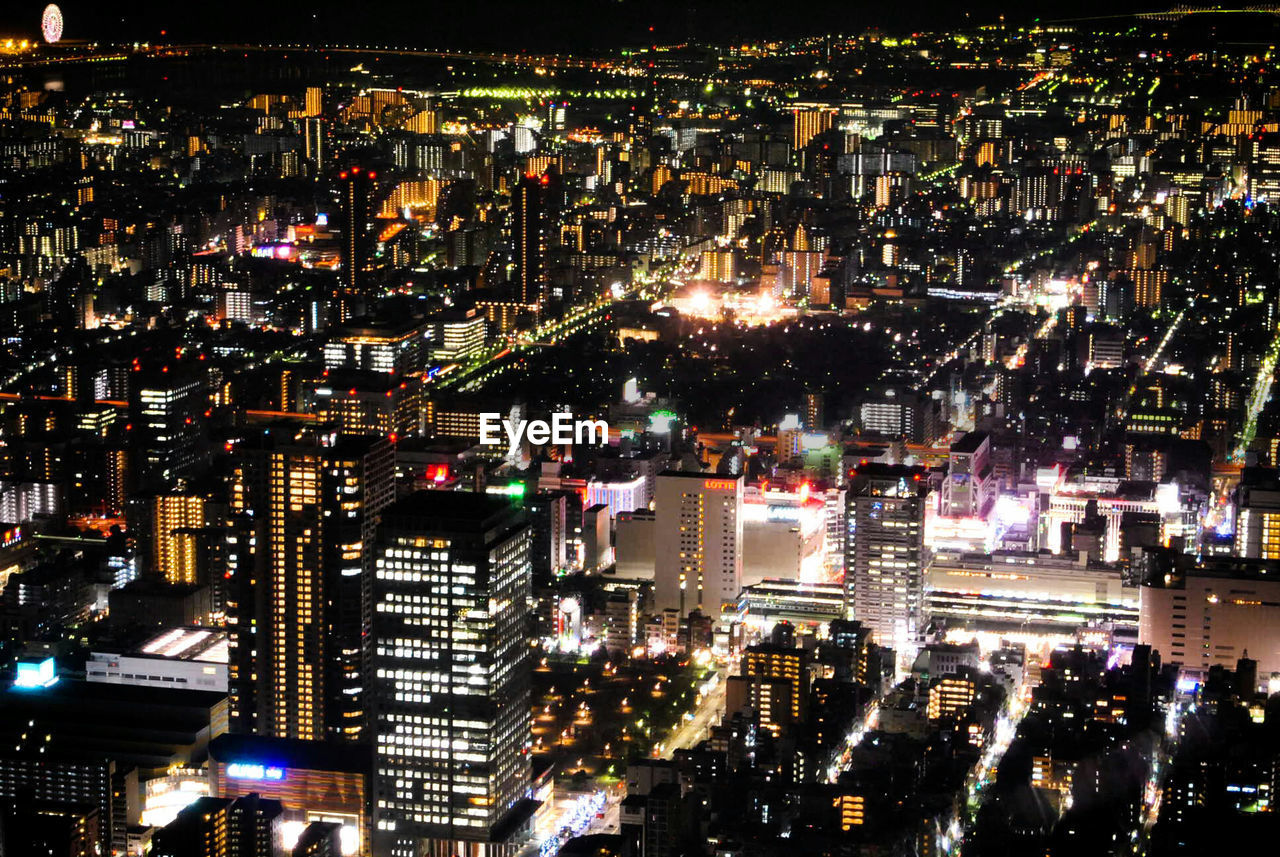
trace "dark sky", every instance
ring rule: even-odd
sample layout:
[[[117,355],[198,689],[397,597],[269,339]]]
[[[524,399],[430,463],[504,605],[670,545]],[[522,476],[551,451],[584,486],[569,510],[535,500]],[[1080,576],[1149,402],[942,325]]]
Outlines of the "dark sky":
[[[988,21],[1005,12],[1011,20],[1048,19],[1158,8],[1164,4],[1150,2],[1089,0],[1055,4],[1009,0],[981,0],[977,3],[843,0],[692,0],[449,0],[318,1],[304,4],[290,0],[122,0],[64,0],[65,38],[104,41],[205,41],[391,43],[428,47],[502,47],[508,49],[579,49],[641,43],[648,40],[650,26],[657,41],[668,42],[695,36],[714,42],[802,33],[857,32],[874,25],[894,30],[936,29],[965,23]],[[0,11],[0,35],[37,36],[44,0],[8,0]]]

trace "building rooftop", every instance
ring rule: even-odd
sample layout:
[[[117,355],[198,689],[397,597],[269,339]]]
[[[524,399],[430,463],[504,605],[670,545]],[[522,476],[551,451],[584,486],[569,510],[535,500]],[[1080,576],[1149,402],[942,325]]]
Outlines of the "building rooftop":
[[[988,438],[987,432],[972,431],[967,433],[950,446],[951,453],[964,454],[974,454]]]
[[[229,659],[229,635],[223,630],[195,627],[185,627],[165,630],[153,636],[128,654],[187,661],[195,661],[211,663],[227,663]]]

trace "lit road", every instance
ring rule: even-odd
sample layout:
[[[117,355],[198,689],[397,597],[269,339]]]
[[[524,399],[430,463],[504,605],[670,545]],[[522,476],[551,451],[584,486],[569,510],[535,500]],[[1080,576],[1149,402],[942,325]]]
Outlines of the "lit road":
[[[724,714],[727,682],[717,671],[702,686],[703,690],[701,701],[692,713],[691,717],[685,719],[666,742],[661,745],[661,754],[663,758],[671,758],[677,750],[692,748],[706,738],[711,728],[719,723]]]
[[[610,302],[574,308],[562,319],[542,324],[529,335],[523,336],[517,343],[492,347],[481,353],[471,364],[444,377],[436,385],[440,390],[455,387],[461,390],[473,390],[512,367],[520,355],[531,348],[555,344],[567,337],[588,329],[607,319],[615,303]]]
[[[1174,754],[1180,734],[1180,724],[1184,712],[1182,702],[1173,702],[1167,706],[1165,714],[1165,742],[1156,747],[1148,778],[1144,788],[1143,805],[1140,825],[1133,835],[1135,853],[1145,854],[1149,848],[1151,834],[1159,818],[1163,793],[1162,786],[1163,772],[1168,766]]]
[[[618,789],[601,789],[585,792],[556,787],[553,793],[551,809],[536,819],[533,835],[517,857],[552,857],[571,837],[600,833],[619,832],[619,803],[625,792]]]
[[[1258,417],[1271,397],[1271,390],[1278,357],[1280,353],[1280,328],[1269,346],[1256,377],[1249,396],[1245,414],[1245,422],[1240,434],[1238,443],[1232,455],[1233,460],[1243,460],[1246,452],[1255,437]]]
[[[1170,343],[1187,316],[1188,312],[1194,308],[1194,296],[1185,308],[1175,317],[1152,353],[1143,364],[1143,374],[1149,374],[1154,371],[1164,368],[1161,362],[1164,353]],[[1117,419],[1123,421],[1128,415],[1133,396],[1136,391],[1136,384],[1129,387],[1123,399],[1115,412]]]
[[[996,767],[1015,736],[1018,724],[1027,707],[1021,699],[1016,699],[1013,703],[1011,712],[999,714],[993,738],[984,751],[982,757],[966,779],[966,805],[971,817],[976,811],[981,801],[982,790],[988,785],[992,771]]]
[[[878,703],[873,703],[869,707],[865,718],[854,726],[847,735],[840,751],[835,757],[827,772],[827,781],[831,783],[837,782],[841,773],[848,768],[853,749],[860,744],[867,731],[871,729],[877,721],[879,707]]]
[[[1047,338],[1057,324],[1057,314],[1053,313],[1048,316],[1037,330],[1031,340],[1025,341],[1019,345],[1014,354],[1009,356],[1005,362],[1008,369],[1017,369],[1025,364],[1025,358],[1032,341]]]
[[[1172,338],[1185,319],[1187,312],[1191,307],[1190,303],[1186,308],[1180,311],[1162,338],[1156,349],[1144,365],[1144,372],[1149,373],[1155,370],[1159,361]]]

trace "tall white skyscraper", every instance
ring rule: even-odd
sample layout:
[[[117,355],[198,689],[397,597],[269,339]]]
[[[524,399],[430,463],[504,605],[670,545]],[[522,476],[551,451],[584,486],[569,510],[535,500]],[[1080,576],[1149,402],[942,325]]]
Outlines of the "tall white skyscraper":
[[[527,798],[530,782],[530,650],[526,641],[530,591],[530,531],[523,514],[504,498],[472,493],[424,491],[392,504],[383,514],[375,558],[373,683],[375,687],[374,832],[375,853],[389,857],[513,857],[517,848],[513,840],[530,819],[536,804]]]
[[[858,467],[848,494],[845,593],[847,613],[873,631],[880,645],[895,648],[900,658],[913,651],[924,623],[924,520],[928,486],[923,468],[873,463]]]
[[[742,584],[743,504],[743,477],[672,471],[658,475],[655,501],[656,540],[655,596],[657,609],[677,608],[683,616],[695,609],[718,619],[724,606],[736,604]]]

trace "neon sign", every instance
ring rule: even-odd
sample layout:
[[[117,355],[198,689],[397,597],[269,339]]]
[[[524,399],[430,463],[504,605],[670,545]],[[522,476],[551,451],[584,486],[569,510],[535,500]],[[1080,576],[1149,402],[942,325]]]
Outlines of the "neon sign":
[[[708,490],[728,490],[733,491],[736,487],[738,481],[731,479],[709,479],[704,481],[704,488]]]
[[[271,780],[278,781],[284,779],[284,769],[280,767],[267,766],[251,763],[231,763],[226,766],[226,775],[231,778],[249,780]]]

